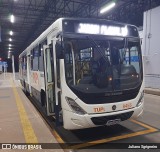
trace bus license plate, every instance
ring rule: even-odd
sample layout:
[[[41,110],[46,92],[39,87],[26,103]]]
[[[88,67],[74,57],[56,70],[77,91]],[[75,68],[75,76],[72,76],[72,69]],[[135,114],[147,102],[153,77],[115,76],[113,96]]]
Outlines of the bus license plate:
[[[106,125],[109,126],[113,125],[118,124],[121,122],[121,119],[113,119],[115,120],[111,120],[107,121]]]

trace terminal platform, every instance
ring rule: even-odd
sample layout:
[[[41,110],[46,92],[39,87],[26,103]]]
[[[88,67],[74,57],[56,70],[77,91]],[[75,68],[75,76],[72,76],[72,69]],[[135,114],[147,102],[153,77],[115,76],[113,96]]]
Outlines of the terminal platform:
[[[0,143],[56,143],[56,147],[59,148],[55,151],[59,152],[63,151],[60,146],[59,146],[57,141],[53,135],[53,133],[49,128],[45,121],[43,120],[41,116],[32,104],[25,95],[20,87],[19,81],[17,80],[13,81],[12,74],[9,73],[5,74],[1,74],[0,77]]]
[[[106,126],[94,128],[80,130],[70,131],[66,130],[62,127],[56,128],[53,122],[48,123],[32,103],[26,96],[22,90],[20,84],[18,80],[18,73],[14,81],[11,73],[1,74],[0,77],[0,139],[0,143],[8,144],[13,143],[26,144],[54,144],[55,146],[54,151],[60,152],[65,151],[78,151],[82,152],[97,151],[104,151],[104,149],[112,149],[113,152],[118,152],[118,149],[116,149],[115,145],[108,145],[111,143],[119,144],[132,143],[146,143],[150,144],[155,143],[160,143],[160,118],[160,114],[159,110],[160,104],[160,96],[153,95],[154,88],[150,92],[146,90],[145,99],[145,104],[144,113],[142,117],[138,118],[138,120],[130,120],[126,121],[114,126]],[[53,149],[47,148],[40,151],[53,151]],[[67,148],[64,148],[62,144],[65,144]],[[149,91],[149,88],[145,89]],[[154,91],[157,92],[158,90]]]

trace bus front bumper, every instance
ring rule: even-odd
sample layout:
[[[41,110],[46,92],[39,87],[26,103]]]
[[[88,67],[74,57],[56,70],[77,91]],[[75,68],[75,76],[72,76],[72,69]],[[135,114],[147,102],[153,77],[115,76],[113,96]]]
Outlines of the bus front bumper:
[[[81,115],[74,113],[70,111],[64,110],[63,112],[63,116],[64,128],[69,130],[80,129],[89,128],[94,127],[107,125],[107,122],[111,120],[117,120],[124,121],[131,118],[135,119],[140,116],[143,112],[143,104],[145,103],[143,103],[138,107],[136,107],[131,109],[120,111],[110,113],[94,114],[89,114]]]

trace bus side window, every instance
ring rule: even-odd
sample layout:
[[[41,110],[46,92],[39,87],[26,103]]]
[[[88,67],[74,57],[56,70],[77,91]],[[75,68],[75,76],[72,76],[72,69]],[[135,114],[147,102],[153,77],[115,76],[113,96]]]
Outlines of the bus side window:
[[[39,71],[43,72],[44,70],[44,64],[43,55],[44,57],[43,50],[43,45],[40,44],[39,47]]]
[[[32,71],[33,69],[33,50],[31,50],[31,57],[30,55],[31,64],[30,62],[31,66],[30,65],[31,69]]]
[[[26,72],[27,69],[27,56],[25,56],[25,61],[24,64],[25,62],[24,68]]]
[[[20,57],[19,60],[19,73],[21,77],[22,75],[22,57]]]
[[[40,70],[38,71],[44,72],[44,58],[43,45],[47,45],[47,39],[46,39],[40,43],[39,46],[39,64],[37,65],[39,65],[38,69]]]
[[[39,51],[37,46],[33,51],[33,71],[38,71],[38,61]]]

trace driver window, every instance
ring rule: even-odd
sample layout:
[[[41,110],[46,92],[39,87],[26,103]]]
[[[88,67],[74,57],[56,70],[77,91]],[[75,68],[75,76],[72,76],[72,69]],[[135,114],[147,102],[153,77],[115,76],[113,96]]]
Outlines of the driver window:
[[[139,56],[140,44],[137,43],[139,42],[130,42],[129,41],[128,46],[130,53],[130,57],[129,62],[130,60],[130,65],[133,65],[137,72],[138,73],[140,73],[140,69],[139,66],[140,68],[139,61]]]

